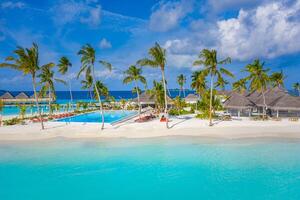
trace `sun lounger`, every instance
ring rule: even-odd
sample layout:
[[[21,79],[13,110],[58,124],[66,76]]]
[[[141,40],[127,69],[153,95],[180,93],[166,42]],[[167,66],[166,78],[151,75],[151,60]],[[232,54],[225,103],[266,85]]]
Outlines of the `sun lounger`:
[[[300,121],[299,120],[299,118],[297,117],[291,117],[290,116],[289,121],[296,122]]]

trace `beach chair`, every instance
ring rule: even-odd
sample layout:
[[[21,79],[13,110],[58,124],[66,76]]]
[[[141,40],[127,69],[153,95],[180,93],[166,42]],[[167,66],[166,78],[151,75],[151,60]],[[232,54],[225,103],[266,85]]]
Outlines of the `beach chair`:
[[[290,116],[289,121],[296,122],[300,121],[299,120],[299,118],[297,117],[291,117]]]

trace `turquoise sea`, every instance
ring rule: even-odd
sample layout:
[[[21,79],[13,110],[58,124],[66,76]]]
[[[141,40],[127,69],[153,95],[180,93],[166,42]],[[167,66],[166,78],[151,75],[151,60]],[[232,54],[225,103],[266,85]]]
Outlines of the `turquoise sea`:
[[[300,199],[300,142],[284,140],[221,140],[189,138],[179,138],[138,139],[129,140],[125,139],[101,140],[74,140],[54,139],[56,140],[16,143],[0,143],[0,199],[7,200],[58,200],[62,199],[83,200],[115,200],[126,199],[130,200],[141,199],[145,200],[164,199],[172,200],[191,199],[252,199],[265,199],[279,200]]]

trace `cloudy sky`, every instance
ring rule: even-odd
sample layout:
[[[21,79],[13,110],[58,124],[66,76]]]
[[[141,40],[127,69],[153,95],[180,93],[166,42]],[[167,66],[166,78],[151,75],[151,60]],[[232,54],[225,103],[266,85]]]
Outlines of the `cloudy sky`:
[[[33,41],[39,45],[41,64],[49,62],[57,62],[61,56],[67,56],[73,64],[71,72],[65,79],[74,77],[80,68],[80,58],[76,55],[82,45],[89,43],[97,50],[97,59],[107,60],[113,64],[114,70],[110,73],[97,64],[97,78],[103,80],[111,90],[124,90],[131,89],[131,85],[126,86],[122,85],[123,71],[139,59],[145,57],[149,48],[157,41],[167,49],[167,79],[170,88],[177,88],[176,77],[180,72],[187,76],[189,86],[191,73],[199,68],[191,66],[202,48],[217,49],[220,59],[229,56],[233,59],[233,63],[227,66],[238,78],[246,75],[242,72],[243,67],[257,58],[265,61],[265,65],[273,71],[283,70],[287,77],[285,84],[288,89],[293,83],[300,80],[300,0],[280,0],[276,1],[262,0],[194,0],[161,1],[149,0],[53,0],[28,0],[12,1],[0,0],[0,57],[1,63],[18,45],[29,48]],[[7,69],[0,69],[0,89],[19,90],[31,90],[30,77],[25,77],[19,72]],[[160,73],[158,69],[144,68],[144,73],[151,85],[153,79],[160,79]],[[74,80],[73,87],[79,91],[80,87],[79,81]],[[64,86],[57,85],[58,90],[65,90]]]

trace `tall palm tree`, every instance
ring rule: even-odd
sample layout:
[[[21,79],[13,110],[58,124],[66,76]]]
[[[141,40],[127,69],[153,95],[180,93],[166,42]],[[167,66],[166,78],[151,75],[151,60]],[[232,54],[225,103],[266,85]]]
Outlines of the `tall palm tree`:
[[[284,79],[286,78],[283,73],[283,71],[279,72],[275,72],[270,75],[270,81],[272,85],[272,87],[284,87]]]
[[[67,57],[64,56],[60,58],[58,65],[59,68],[59,72],[63,75],[64,75],[68,72],[70,67],[72,67],[72,63],[70,61]],[[73,111],[73,98],[71,84],[71,79],[69,78],[68,82],[70,97],[71,108]]]
[[[38,95],[36,89],[37,85],[36,80],[36,76],[41,67],[50,66],[48,67],[54,66],[54,63],[49,63],[42,66],[40,66],[39,59],[39,51],[38,47],[36,43],[33,43],[33,46],[30,48],[17,47],[17,49],[12,53],[14,53],[16,57],[12,56],[7,57],[6,60],[8,62],[2,63],[1,62],[0,67],[6,67],[18,70],[19,71],[23,72],[24,76],[25,75],[31,74],[33,88],[35,99],[36,105],[40,120],[42,129],[44,129],[43,119],[39,105],[38,99]]]
[[[263,110],[263,114],[265,117],[267,106],[265,96],[265,92],[270,82],[270,78],[268,75],[268,73],[269,69],[265,69],[264,66],[265,62],[261,63],[260,60],[256,59],[252,64],[248,64],[246,67],[246,70],[249,74],[249,76],[245,78],[250,81],[250,90],[251,92],[256,91],[258,91],[262,93],[264,107]]]
[[[182,90],[185,98],[184,84],[186,83],[186,76],[185,76],[182,74],[180,74],[177,78],[177,83],[178,83],[180,87],[179,94],[179,98],[181,95]]]
[[[213,99],[214,81],[214,77],[216,76],[219,80],[222,79],[222,75],[224,74],[228,76],[233,77],[233,74],[229,71],[224,68],[220,67],[220,68],[217,66],[221,65],[231,63],[231,58],[227,57],[226,59],[219,61],[217,57],[217,50],[212,50],[204,49],[200,52],[199,56],[199,60],[197,60],[192,64],[195,66],[202,65],[205,67],[204,71],[207,71],[208,74],[210,74],[210,104],[209,121],[209,125],[212,126],[212,103]]]
[[[102,121],[101,130],[105,129],[104,128],[104,118],[103,107],[101,99],[101,96],[98,87],[96,87],[95,71],[96,53],[95,49],[89,44],[87,44],[83,46],[78,53],[81,57],[81,64],[82,64],[79,72],[77,76],[77,79],[84,71],[86,74],[86,76],[90,74],[92,77],[95,90],[98,101],[100,105],[100,109]],[[106,68],[111,71],[112,69],[112,65],[106,61],[100,60],[99,63]]]
[[[140,96],[138,88],[138,83],[139,81],[144,84],[146,85],[146,81],[145,77],[141,75],[142,73],[142,69],[137,67],[133,65],[131,66],[130,66],[128,70],[125,71],[125,76],[123,80],[123,83],[126,84],[133,82],[134,82],[136,90],[137,98],[138,98],[139,112],[139,116],[140,118],[141,112]]]
[[[205,92],[207,87],[206,86],[206,78],[205,78],[207,75],[207,71],[199,70],[201,71],[196,71],[192,73],[192,79],[191,88],[195,90],[199,95],[200,96],[202,96]]]
[[[54,72],[51,68],[55,66],[45,66],[41,67],[41,73],[36,77],[40,78],[40,84],[43,85],[41,89],[41,93],[46,93],[48,90],[49,99],[48,103],[49,107],[49,115],[51,111],[51,103],[52,99],[56,99],[56,94],[55,89],[54,82],[59,82],[65,84],[66,84],[66,82],[60,79],[54,77]]]
[[[247,85],[246,87],[247,80],[245,79],[241,79],[239,80],[235,82],[234,82],[232,86],[233,86],[233,90],[238,92],[239,93],[244,94],[247,90]]]
[[[82,87],[82,89],[87,89],[89,92],[90,98],[92,102],[93,96],[92,97],[92,92],[91,88],[93,87],[93,79],[91,75],[90,74],[86,74],[85,80],[83,80],[81,81]]]
[[[297,91],[298,91],[298,96],[300,96],[300,83],[298,82],[297,82],[293,84],[293,88]]]
[[[142,59],[137,62],[140,66],[149,66],[155,68],[160,68],[162,75],[162,79],[164,90],[164,98],[165,104],[164,102],[165,107],[164,111],[166,115],[166,127],[169,128],[168,123],[168,117],[167,112],[168,108],[167,97],[167,92],[165,75],[166,59],[166,50],[163,48],[157,43],[155,43],[154,47],[150,48],[148,53],[150,57],[151,58],[146,58]]]

